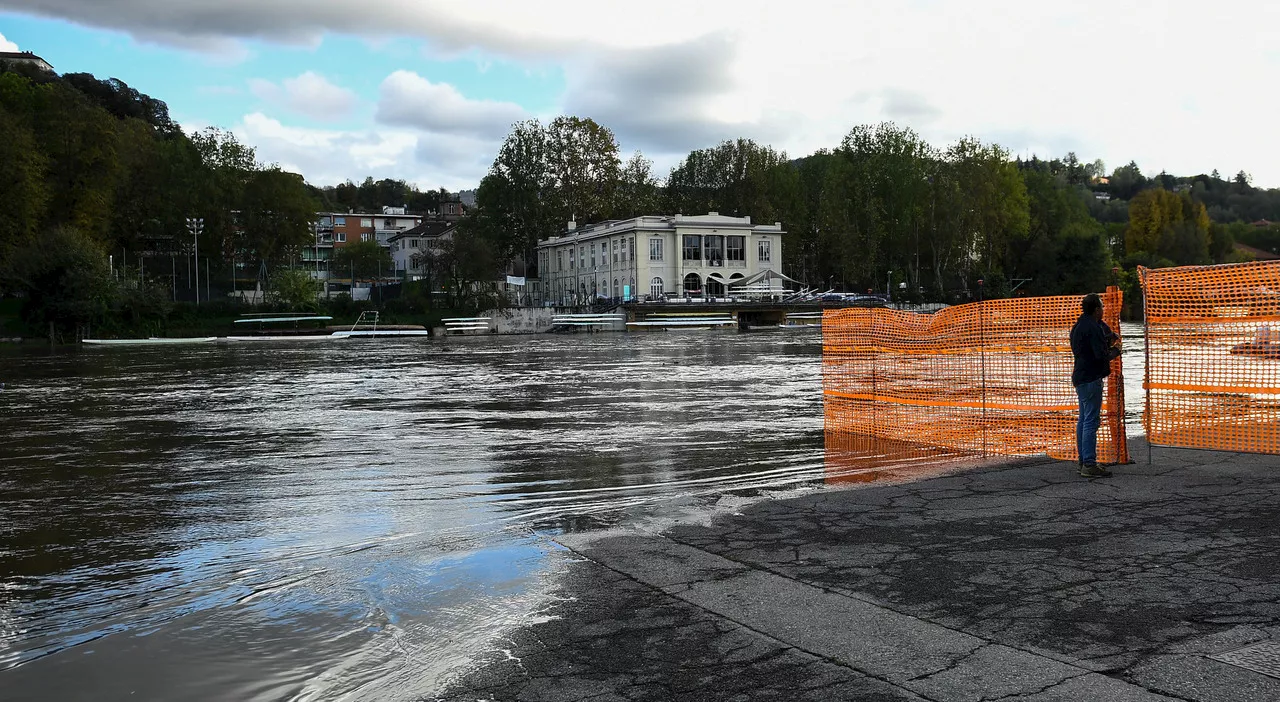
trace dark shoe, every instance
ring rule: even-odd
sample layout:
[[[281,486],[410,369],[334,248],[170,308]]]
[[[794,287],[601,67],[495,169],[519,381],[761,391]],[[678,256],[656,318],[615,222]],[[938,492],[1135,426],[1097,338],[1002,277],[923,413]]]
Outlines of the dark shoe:
[[[1090,463],[1084,465],[1079,472],[1080,477],[1092,478],[1111,477],[1113,473],[1105,468],[1101,467],[1095,463]]]

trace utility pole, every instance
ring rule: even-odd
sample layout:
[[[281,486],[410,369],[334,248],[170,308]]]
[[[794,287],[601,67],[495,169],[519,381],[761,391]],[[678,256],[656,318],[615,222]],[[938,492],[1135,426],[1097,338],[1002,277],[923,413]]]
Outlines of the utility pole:
[[[194,270],[195,282],[194,286],[197,306],[199,303],[199,287],[198,280],[199,276],[198,263],[198,238],[203,228],[204,224],[203,218],[187,218],[187,226],[193,237],[194,263]]]

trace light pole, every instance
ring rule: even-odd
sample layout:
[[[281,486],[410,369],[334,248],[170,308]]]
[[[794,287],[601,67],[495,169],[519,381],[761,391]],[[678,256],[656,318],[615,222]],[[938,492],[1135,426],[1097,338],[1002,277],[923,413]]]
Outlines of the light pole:
[[[195,291],[195,301],[198,306],[199,303],[199,289],[198,280],[199,276],[198,263],[198,238],[203,228],[204,224],[203,218],[187,218],[187,226],[193,237],[194,265],[194,269],[195,283],[194,287]]]
[[[891,288],[892,270],[889,270],[887,274],[886,295],[886,302],[891,298]]]

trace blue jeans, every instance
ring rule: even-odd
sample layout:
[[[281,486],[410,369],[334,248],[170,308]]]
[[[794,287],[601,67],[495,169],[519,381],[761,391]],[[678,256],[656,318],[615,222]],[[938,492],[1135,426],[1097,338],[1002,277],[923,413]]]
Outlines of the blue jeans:
[[[1097,457],[1097,433],[1100,423],[1100,413],[1103,395],[1103,378],[1076,386],[1076,390],[1080,408],[1076,434],[1078,454],[1080,462],[1085,464],[1096,463]]]

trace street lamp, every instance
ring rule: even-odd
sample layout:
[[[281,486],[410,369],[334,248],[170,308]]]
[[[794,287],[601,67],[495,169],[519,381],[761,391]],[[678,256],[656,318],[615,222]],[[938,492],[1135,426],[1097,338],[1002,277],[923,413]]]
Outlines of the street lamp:
[[[193,237],[194,265],[196,305],[199,305],[198,262],[198,238],[203,228],[204,224],[203,218],[186,218],[187,226]]]
[[[893,270],[889,270],[887,274],[886,295],[886,300],[891,299],[891,282]]]

